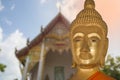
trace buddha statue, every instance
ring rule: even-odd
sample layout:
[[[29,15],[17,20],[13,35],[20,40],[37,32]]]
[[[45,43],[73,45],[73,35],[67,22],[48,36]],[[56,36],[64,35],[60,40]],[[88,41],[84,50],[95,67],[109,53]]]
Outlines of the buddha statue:
[[[104,66],[106,53],[107,53],[108,45],[108,40],[107,35],[108,31],[106,23],[103,20],[101,16],[95,9],[95,4],[93,0],[86,0],[84,5],[84,9],[80,12],[79,13],[76,18],[71,24],[70,33],[71,46],[72,52],[73,61],[73,65],[76,69],[76,71],[70,79],[71,80],[115,80],[115,79],[105,74],[100,71],[100,67]]]

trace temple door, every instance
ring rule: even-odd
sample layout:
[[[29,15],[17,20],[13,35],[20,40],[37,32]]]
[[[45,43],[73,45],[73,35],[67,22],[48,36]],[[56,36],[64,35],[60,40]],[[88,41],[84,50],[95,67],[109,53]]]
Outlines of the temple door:
[[[55,80],[64,80],[64,67],[60,66],[56,66],[58,67],[55,67]]]

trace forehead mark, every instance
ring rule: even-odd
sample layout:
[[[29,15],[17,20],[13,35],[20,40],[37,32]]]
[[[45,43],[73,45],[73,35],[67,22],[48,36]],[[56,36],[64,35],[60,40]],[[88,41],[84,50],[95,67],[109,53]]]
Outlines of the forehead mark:
[[[85,35],[82,33],[77,33],[72,37],[74,38],[78,36],[83,37]]]
[[[88,36],[89,38],[95,36],[96,36],[100,39],[102,38],[96,33],[92,33],[88,34]]]

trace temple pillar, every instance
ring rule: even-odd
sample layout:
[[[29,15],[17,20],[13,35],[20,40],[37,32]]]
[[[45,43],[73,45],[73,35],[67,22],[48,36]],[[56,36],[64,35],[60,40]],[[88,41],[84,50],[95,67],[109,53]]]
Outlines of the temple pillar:
[[[30,57],[28,55],[26,58],[26,61],[23,73],[22,78],[22,80],[26,80],[27,76],[27,72],[29,63],[30,61]]]
[[[45,46],[44,41],[41,46],[41,49],[40,56],[38,69],[37,80],[43,80],[43,73],[44,69],[45,57],[45,50],[44,52],[45,48],[44,50]]]

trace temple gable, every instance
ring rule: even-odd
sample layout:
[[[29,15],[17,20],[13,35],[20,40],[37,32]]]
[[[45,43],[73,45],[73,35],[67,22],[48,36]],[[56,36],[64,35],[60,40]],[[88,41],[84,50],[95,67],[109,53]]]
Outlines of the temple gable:
[[[69,65],[72,63],[70,61],[71,57],[72,56],[66,53],[69,53],[70,47],[69,32],[69,26],[70,24],[68,20],[60,13],[58,13],[58,14],[43,30],[42,28],[42,32],[35,37],[32,41],[29,41],[29,45],[27,42],[27,46],[21,49],[22,50],[17,50],[16,53],[17,58],[19,59],[22,64],[24,64],[24,67],[22,68],[20,67],[22,74],[23,76],[25,72],[24,71],[26,63],[28,64],[27,67],[27,72],[30,73],[34,74],[34,78],[33,76],[34,79],[37,73],[33,73],[35,72],[37,71],[34,71],[35,67],[38,66],[38,63],[41,57],[41,48],[42,50],[41,45],[44,38],[45,46],[44,52],[48,55],[48,54],[52,54],[54,58],[55,55],[56,55],[56,51],[58,55],[65,54],[65,55],[69,55],[70,57],[68,57]],[[27,61],[28,55],[29,57],[28,63]],[[56,63],[52,65],[54,65],[58,62],[54,62]],[[55,54],[53,54],[54,52]],[[48,59],[47,57],[46,59]],[[51,68],[53,68],[52,66]],[[33,78],[32,80],[34,80]]]

